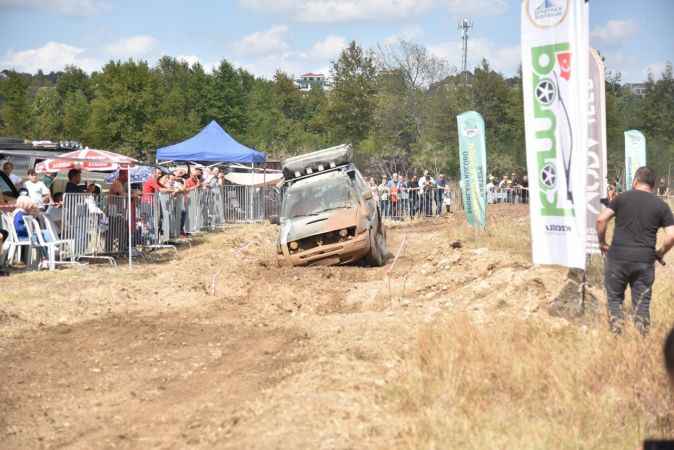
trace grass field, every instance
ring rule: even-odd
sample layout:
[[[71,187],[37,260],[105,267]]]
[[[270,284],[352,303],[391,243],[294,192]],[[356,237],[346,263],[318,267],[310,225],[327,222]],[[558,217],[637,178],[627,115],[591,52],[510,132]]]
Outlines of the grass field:
[[[273,250],[277,229],[269,225],[240,226],[201,236],[174,256],[138,262],[134,268],[98,266],[39,273],[15,273],[0,282],[0,449],[56,448],[341,449],[637,449],[645,437],[674,437],[674,400],[662,364],[662,340],[674,321],[674,254],[668,255],[668,267],[658,267],[653,304],[651,333],[644,339],[630,327],[618,338],[608,332],[604,296],[597,276],[601,274],[601,258],[594,258],[589,291],[596,299],[582,316],[550,313],[566,280],[566,269],[531,265],[528,215],[525,206],[495,205],[490,208],[488,232],[475,234],[460,213],[445,218],[391,223],[388,233],[389,248],[398,258],[380,269],[359,266],[292,268],[279,263]]]
[[[624,335],[617,337],[608,331],[605,314],[605,298],[601,296],[600,307],[595,314],[563,327],[551,327],[547,321],[513,317],[508,320],[479,324],[465,314],[459,314],[420,331],[416,353],[407,359],[404,372],[390,393],[410,423],[404,447],[422,449],[466,448],[569,449],[636,449],[644,438],[674,438],[674,398],[663,365],[662,342],[674,323],[674,260],[670,253],[667,267],[658,267],[652,305],[653,328],[645,339],[630,325]],[[492,217],[491,229],[500,230],[476,238],[475,244],[530,258],[528,219]],[[602,273],[602,258],[593,258],[591,271]],[[471,231],[463,228],[457,234],[472,237]]]

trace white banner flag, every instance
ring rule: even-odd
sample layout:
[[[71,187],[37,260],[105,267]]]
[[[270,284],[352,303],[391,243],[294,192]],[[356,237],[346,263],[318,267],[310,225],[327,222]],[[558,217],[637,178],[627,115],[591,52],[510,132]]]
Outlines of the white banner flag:
[[[628,190],[632,189],[633,178],[636,171],[639,167],[646,166],[646,139],[642,132],[638,130],[629,130],[624,132],[625,142],[625,189]]]
[[[587,254],[596,254],[600,253],[598,238],[595,226],[596,220],[602,208],[600,200],[607,197],[607,158],[605,88],[604,64],[596,49],[590,49],[589,67],[588,102],[588,160],[586,193],[587,211],[586,215],[587,229]]]
[[[522,0],[522,28],[521,45],[528,176],[529,180],[533,263],[538,264],[553,264],[584,269],[586,244],[586,188],[588,121],[588,110],[589,16],[588,6],[585,0]]]

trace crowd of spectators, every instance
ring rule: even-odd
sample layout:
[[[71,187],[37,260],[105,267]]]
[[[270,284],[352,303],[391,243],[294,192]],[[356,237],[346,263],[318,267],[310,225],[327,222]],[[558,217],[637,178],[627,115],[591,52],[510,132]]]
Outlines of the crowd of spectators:
[[[383,215],[394,219],[400,219],[405,217],[426,216],[437,216],[452,212],[451,208],[454,194],[450,189],[450,185],[443,174],[438,174],[434,179],[427,169],[420,178],[415,175],[409,177],[395,173],[391,177],[383,176],[379,184],[370,176],[368,183],[375,200],[379,202],[380,208]]]
[[[82,193],[97,195],[102,194],[102,187],[93,181],[83,182],[81,170],[73,169],[68,171],[64,190],[56,190],[58,172],[46,173],[40,177],[34,169],[28,169],[25,179],[14,174],[14,165],[9,161],[5,161],[0,164],[1,169],[17,188],[19,195],[15,203],[10,204],[9,199],[4,198],[0,189],[0,208],[6,212],[12,211],[10,228],[15,231],[17,240],[27,240],[29,236],[24,217],[29,216],[35,217],[43,230],[52,229],[57,234],[63,220],[63,193],[73,194]],[[155,168],[151,176],[142,183],[131,184],[132,205],[136,205],[143,201],[143,197],[161,192],[175,195],[192,191],[201,188],[206,189],[221,186],[225,183],[224,173],[218,168],[187,167],[170,170],[163,168]],[[119,170],[117,176],[108,187],[107,195],[125,197],[128,193],[128,179],[129,175],[127,170]],[[0,275],[7,274],[1,268],[6,265],[3,256],[5,244],[10,236],[10,231],[0,223]],[[181,220],[181,235],[186,238],[188,234],[185,230],[186,212],[183,208]],[[43,233],[45,241],[59,240],[59,236]],[[53,226],[47,227],[47,221]]]

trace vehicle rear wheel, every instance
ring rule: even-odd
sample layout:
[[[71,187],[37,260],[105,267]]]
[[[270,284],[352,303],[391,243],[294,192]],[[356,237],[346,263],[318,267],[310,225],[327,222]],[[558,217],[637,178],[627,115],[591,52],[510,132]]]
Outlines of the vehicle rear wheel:
[[[376,229],[371,229],[369,237],[370,241],[370,250],[366,258],[367,263],[372,266],[382,267],[385,263],[387,253],[385,237],[381,226],[377,226]]]

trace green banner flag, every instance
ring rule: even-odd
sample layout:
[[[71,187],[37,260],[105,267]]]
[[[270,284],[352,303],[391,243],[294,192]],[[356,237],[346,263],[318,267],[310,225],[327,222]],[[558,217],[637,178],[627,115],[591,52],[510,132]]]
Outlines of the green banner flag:
[[[638,168],[646,165],[646,140],[644,135],[638,130],[629,130],[624,133],[625,139],[625,189],[627,190],[631,189],[634,175]]]
[[[484,228],[486,223],[486,153],[484,120],[480,114],[474,111],[470,111],[457,115],[459,142],[459,147],[461,182],[464,210],[469,224],[474,227]]]

